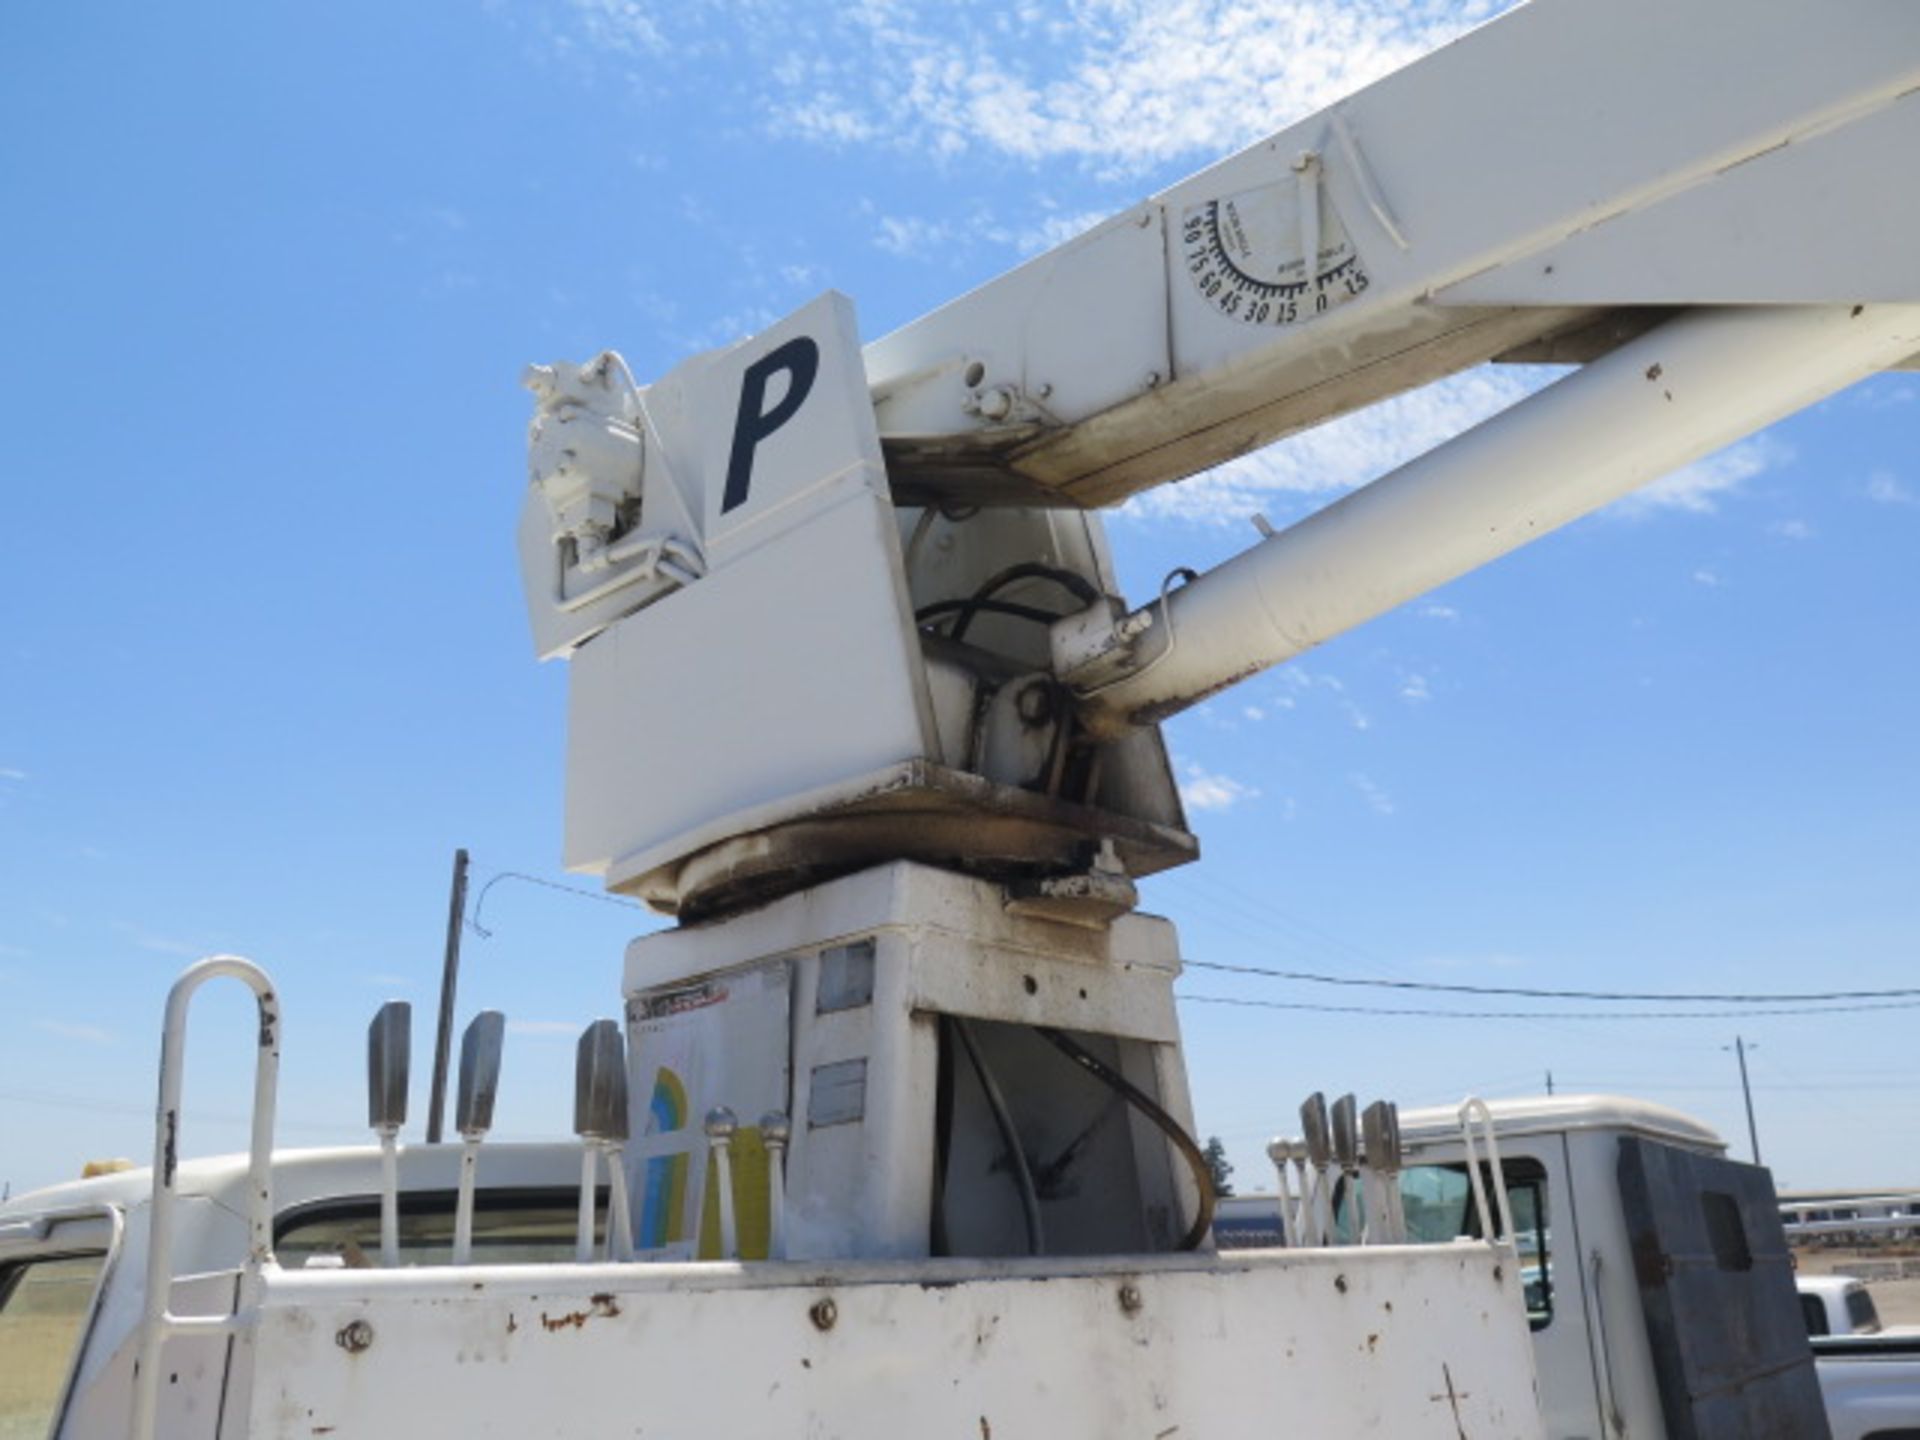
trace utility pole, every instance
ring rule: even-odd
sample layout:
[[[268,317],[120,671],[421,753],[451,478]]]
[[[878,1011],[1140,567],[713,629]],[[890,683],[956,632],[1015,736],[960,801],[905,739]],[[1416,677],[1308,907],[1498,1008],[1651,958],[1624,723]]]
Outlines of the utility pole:
[[[1555,1092],[1554,1086],[1553,1073],[1549,1068],[1545,1075],[1546,1092],[1548,1096],[1553,1096]]]
[[[428,1113],[427,1140],[430,1145],[441,1142],[452,1033],[469,862],[468,851],[456,849],[451,886],[435,1053]]]
[[[1756,1165],[1761,1163],[1761,1158],[1745,1053],[1750,1048],[1758,1049],[1757,1045],[1748,1048],[1741,1036],[1736,1035],[1735,1045],[1731,1048],[1737,1054],[1753,1159]]]

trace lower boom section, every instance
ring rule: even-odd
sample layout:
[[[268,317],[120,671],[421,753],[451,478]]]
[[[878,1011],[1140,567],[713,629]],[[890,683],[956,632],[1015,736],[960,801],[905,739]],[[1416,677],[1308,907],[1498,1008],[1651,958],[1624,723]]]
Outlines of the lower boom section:
[[[1059,1260],[644,1265],[471,1268],[453,1272],[268,1272],[250,1338],[236,1347],[234,1380],[223,1434],[264,1437],[461,1435],[465,1437],[656,1435],[679,1437],[1045,1437],[1051,1440],[1107,1440],[1112,1437],[1392,1436],[1399,1440],[1540,1436],[1532,1357],[1512,1253],[1474,1242],[1442,1246]]]

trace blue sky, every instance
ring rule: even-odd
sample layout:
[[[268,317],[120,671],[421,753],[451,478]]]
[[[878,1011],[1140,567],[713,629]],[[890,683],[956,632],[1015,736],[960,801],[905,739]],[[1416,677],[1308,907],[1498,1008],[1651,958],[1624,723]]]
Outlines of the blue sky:
[[[472,849],[477,889],[502,870],[567,881],[558,868],[565,674],[531,659],[510,538],[524,480],[524,363],[622,349],[642,378],[766,324],[831,285],[854,296],[866,335],[879,336],[1074,230],[1438,43],[1487,5],[1093,0],[1056,7],[872,1],[825,10],[718,0],[373,4],[12,7],[0,21],[0,256],[7,278],[0,371],[14,402],[0,535],[0,1174],[16,1190],[70,1176],[89,1155],[146,1155],[160,1002],[173,973],[201,952],[238,949],[270,966],[287,996],[286,1142],[358,1138],[362,1031],[380,999],[410,996],[426,1051],[452,849]],[[1886,376],[1181,717],[1169,732],[1207,859],[1147,887],[1195,960],[1464,983],[1627,989],[1802,990],[1915,984],[1919,692],[1910,636],[1920,592],[1920,485],[1911,446],[1920,376]],[[1256,1179],[1260,1144],[1314,1087],[1429,1102],[1538,1087],[1621,1089],[1678,1105],[1741,1137],[1733,1034],[1750,1038],[1763,1148],[1784,1184],[1920,1183],[1917,1012],[1681,1021],[1487,1021],[1260,1010],[1191,1002],[1182,1009],[1201,1125]],[[527,1138],[565,1133],[572,1035],[617,1007],[620,946],[649,916],[508,879],[489,890],[461,996],[511,1017],[500,1133]],[[1128,593],[1142,599],[1172,565],[1212,565],[1252,540],[1251,509],[1283,523],[1520,394],[1542,376],[1496,371],[1462,378],[1112,517]],[[190,1151],[238,1145],[246,1091],[240,1001],[209,992],[188,1088]],[[1192,971],[1190,995],[1386,1006],[1406,998]]]

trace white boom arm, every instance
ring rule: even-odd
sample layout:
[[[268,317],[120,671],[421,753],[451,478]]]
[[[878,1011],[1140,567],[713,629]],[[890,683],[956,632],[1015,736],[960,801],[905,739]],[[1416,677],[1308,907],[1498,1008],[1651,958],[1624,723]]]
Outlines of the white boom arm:
[[[1920,305],[1720,308],[1687,312],[1501,414],[1265,541],[1114,627],[1114,643],[1066,677],[1084,692],[1083,713],[1096,724],[1141,724],[1162,718],[1249,674],[1276,664],[1571,521],[1706,453],[1920,351]]]
[[[1589,360],[1670,308],[1703,305],[1826,305],[1920,300],[1912,249],[1920,218],[1910,159],[1920,148],[1920,10],[1906,0],[1687,0],[1535,0],[869,346],[866,358],[896,494],[1098,506],[1208,467],[1328,418],[1491,358]]]
[[[1155,722],[1920,350],[1920,186],[1920,5],[1910,0],[1533,0],[1438,52],[1143,203],[860,351],[851,304],[828,296],[731,350],[694,358],[643,390],[614,357],[534,373],[540,404],[521,547],[538,650],[573,657],[567,862],[683,917],[717,913],[888,859],[914,858],[1011,883],[1026,902],[1098,917],[1130,904],[1130,880],[1195,856]],[[1180,478],[1342,413],[1492,358],[1577,363],[1585,368],[1193,582],[1131,610],[1120,599],[1094,508]]]

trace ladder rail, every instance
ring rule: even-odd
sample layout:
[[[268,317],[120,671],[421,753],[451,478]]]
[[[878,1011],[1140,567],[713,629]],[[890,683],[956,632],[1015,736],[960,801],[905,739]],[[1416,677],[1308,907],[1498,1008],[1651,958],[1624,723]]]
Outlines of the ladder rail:
[[[255,1273],[272,1261],[272,1192],[271,1165],[280,1047],[280,1004],[273,983],[262,968],[239,956],[219,955],[199,961],[184,972],[170,990],[166,1005],[160,1066],[146,1272],[135,1374],[131,1434],[134,1440],[148,1440],[155,1432],[161,1350],[169,1335],[232,1333],[243,1323],[241,1309],[228,1316],[179,1316],[168,1309],[172,1279],[173,1212],[176,1198],[181,1104],[188,1014],[193,996],[207,981],[226,976],[241,981],[254,993],[258,1014],[248,1187],[249,1250],[244,1273]]]

